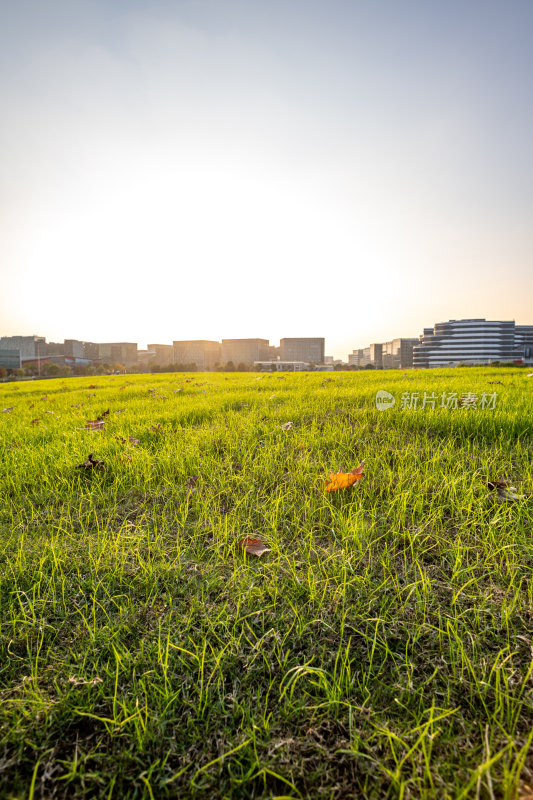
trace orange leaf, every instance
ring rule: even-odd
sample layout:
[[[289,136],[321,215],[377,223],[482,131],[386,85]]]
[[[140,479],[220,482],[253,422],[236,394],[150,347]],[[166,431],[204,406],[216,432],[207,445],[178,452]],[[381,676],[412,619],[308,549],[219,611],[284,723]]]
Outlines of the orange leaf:
[[[360,481],[363,476],[364,461],[356,468],[348,473],[341,472],[330,474],[330,483],[327,484],[326,489],[327,492],[332,492],[347,488]]]
[[[265,552],[270,552],[270,548],[266,547],[260,538],[246,537],[239,542],[239,546],[244,550],[246,554],[250,555],[254,555],[260,558]]]

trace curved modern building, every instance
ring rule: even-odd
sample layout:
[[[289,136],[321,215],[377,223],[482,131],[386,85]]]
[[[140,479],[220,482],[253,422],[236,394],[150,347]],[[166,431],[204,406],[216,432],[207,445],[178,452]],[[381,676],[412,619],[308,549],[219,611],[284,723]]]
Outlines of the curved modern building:
[[[421,368],[455,366],[459,364],[480,365],[496,361],[521,361],[530,356],[528,350],[533,343],[533,326],[515,326],[515,321],[490,321],[483,319],[464,319],[438,323],[432,328],[425,328],[418,344],[413,347],[413,368]]]

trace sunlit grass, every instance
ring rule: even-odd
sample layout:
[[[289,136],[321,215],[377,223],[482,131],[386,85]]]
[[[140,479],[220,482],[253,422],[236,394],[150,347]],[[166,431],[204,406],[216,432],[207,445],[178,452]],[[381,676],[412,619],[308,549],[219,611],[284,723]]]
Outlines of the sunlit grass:
[[[521,369],[475,369],[440,371],[274,375],[175,374],[7,384],[0,387],[0,545],[1,549],[0,794],[7,797],[367,797],[515,797],[519,783],[533,778],[532,523],[533,382]],[[497,392],[495,409],[401,409],[402,392]],[[366,459],[362,484],[332,495],[323,491],[330,473],[357,466]],[[511,479],[524,499],[500,503],[486,485],[489,478]],[[237,543],[245,536],[260,536],[272,550],[260,559],[245,558]],[[397,405],[386,411],[376,411],[374,400],[378,388],[394,393]],[[79,469],[90,452],[106,463],[103,471]],[[103,432],[90,432],[83,426],[109,409]],[[200,476],[192,495],[186,485],[194,474]],[[120,439],[138,438],[138,447]]]

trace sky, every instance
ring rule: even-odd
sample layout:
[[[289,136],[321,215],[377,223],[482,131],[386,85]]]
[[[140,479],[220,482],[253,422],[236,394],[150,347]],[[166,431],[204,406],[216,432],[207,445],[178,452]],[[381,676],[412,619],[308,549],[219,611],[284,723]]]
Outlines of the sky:
[[[182,339],[267,338],[275,345],[283,336],[326,336],[326,353],[344,358],[355,348],[401,336],[414,337],[441,320],[480,317],[533,324],[533,4],[528,0],[191,0],[0,0],[0,336],[39,334],[50,340],[135,341],[141,346]]]

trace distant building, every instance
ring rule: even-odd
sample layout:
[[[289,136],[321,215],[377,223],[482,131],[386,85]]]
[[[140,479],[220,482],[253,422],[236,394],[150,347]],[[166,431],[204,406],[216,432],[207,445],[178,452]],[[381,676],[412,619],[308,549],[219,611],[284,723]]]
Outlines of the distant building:
[[[116,343],[100,343],[97,345],[98,349],[98,358],[107,363],[118,363],[130,366],[137,364],[137,351],[138,347],[137,343],[121,342]]]
[[[19,350],[21,358],[37,356],[41,355],[42,348],[46,346],[46,337],[32,336],[18,336],[0,337],[0,349],[13,350]]]
[[[356,349],[358,350],[353,350],[352,354],[349,354],[348,358],[348,362],[349,366],[363,367],[363,349]]]
[[[315,364],[323,364],[325,353],[325,338],[282,338],[280,341],[280,361],[300,361]]]
[[[363,368],[370,365],[377,369],[411,368],[413,364],[413,346],[418,343],[418,339],[414,338],[397,338],[388,342],[382,343],[374,343],[363,349],[354,350],[348,357],[348,365]]]
[[[69,356],[77,358],[86,358],[85,351],[85,343],[82,341],[71,339],[65,339],[63,353],[65,356]]]
[[[418,339],[414,338],[397,338],[382,344],[382,365],[383,369],[389,369],[402,368],[400,369],[412,368],[413,364],[413,348],[418,343]]]
[[[270,357],[269,348],[269,341],[266,339],[253,338],[249,339],[222,339],[222,364],[226,364],[231,361],[236,367],[241,363],[251,367],[256,361],[268,361]],[[281,358],[281,360],[301,360],[299,359],[285,359]]]
[[[158,344],[148,344],[147,349],[152,355],[149,360],[155,365],[160,366],[167,366],[174,363],[174,345]]]
[[[173,342],[174,356],[174,363],[179,364],[196,364],[199,371],[212,369],[222,361],[221,346],[220,342],[209,340],[182,340]]]
[[[308,363],[291,361],[291,362],[276,360],[272,361],[258,361],[254,362],[254,368],[262,371],[271,372],[298,372],[311,370],[314,368]]]
[[[15,350],[5,349],[1,348],[0,351],[0,367],[4,367],[6,369],[16,369],[20,368],[22,364],[20,350]]]
[[[533,326],[515,326],[514,321],[491,321],[484,319],[451,320],[441,323],[436,323],[433,329],[426,327],[413,351],[413,365],[417,368],[424,368],[454,366],[459,364],[478,365],[488,364],[494,361],[510,362],[527,360],[527,353],[533,345]]]

